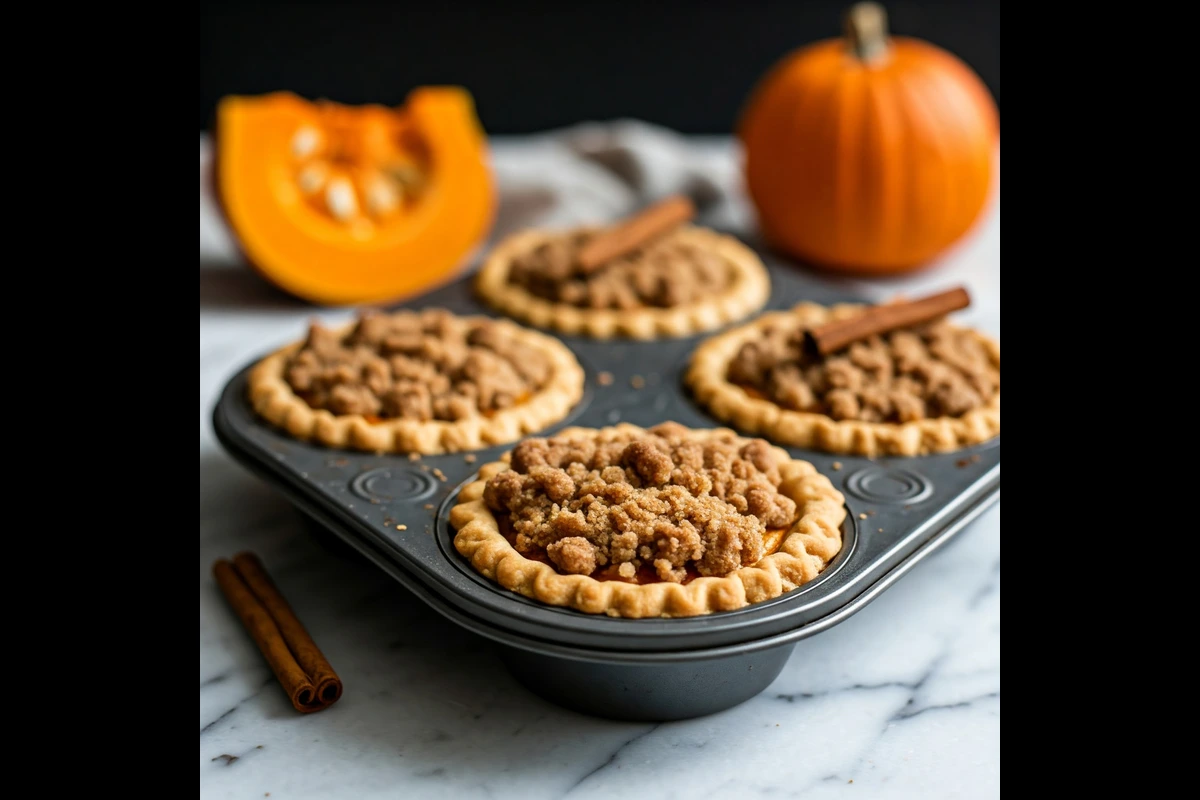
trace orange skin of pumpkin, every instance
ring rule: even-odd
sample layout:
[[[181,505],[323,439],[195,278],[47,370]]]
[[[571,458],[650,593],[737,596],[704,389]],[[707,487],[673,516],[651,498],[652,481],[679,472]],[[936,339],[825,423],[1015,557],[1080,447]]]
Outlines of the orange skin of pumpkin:
[[[214,173],[218,203],[248,262],[266,279],[288,293],[319,305],[343,305],[386,302],[432,288],[452,278],[491,229],[496,209],[496,193],[488,161],[486,140],[469,93],[457,87],[422,87],[411,92],[403,109],[403,125],[412,125],[429,151],[428,185],[412,208],[358,235],[312,207],[296,188],[291,165],[291,139],[298,127],[307,123],[320,128],[323,120],[316,105],[286,91],[257,97],[223,97],[217,111]],[[371,136],[399,113],[380,105],[339,108],[337,125],[364,127],[364,157],[371,158]]]
[[[745,151],[745,178],[765,238],[779,249],[813,265],[841,271],[871,274],[899,273],[921,268],[965,234],[979,217],[990,196],[999,134],[998,111],[986,87],[964,63],[945,51],[920,40],[892,36],[888,56],[877,64],[865,64],[851,53],[843,39],[825,40],[790,54],[766,76],[751,97],[737,129]]]

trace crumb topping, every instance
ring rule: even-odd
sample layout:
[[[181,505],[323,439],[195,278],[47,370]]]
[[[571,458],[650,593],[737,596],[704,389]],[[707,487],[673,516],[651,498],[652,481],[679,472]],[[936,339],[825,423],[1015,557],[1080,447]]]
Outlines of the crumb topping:
[[[392,314],[369,312],[362,314],[354,328],[345,336],[314,322],[302,347],[288,360],[284,377],[294,392],[314,408],[323,408],[340,415],[360,414],[370,419],[444,420],[454,421],[477,415],[488,416],[522,402],[544,385],[550,377],[551,365],[545,353],[513,339],[501,326],[489,320],[467,320],[440,309],[417,312],[404,311]]]
[[[591,309],[632,309],[642,307],[666,308],[689,304],[722,291],[732,282],[732,269],[721,256],[686,237],[686,228],[658,237],[637,250],[587,273],[579,264],[576,255],[596,234],[590,231],[576,231],[552,238],[513,260],[508,279],[535,295],[555,302]]]
[[[825,414],[837,420],[900,423],[945,416],[956,417],[986,405],[999,391],[1000,375],[981,343],[969,331],[951,325],[943,319],[908,329],[872,336],[828,357],[814,358],[804,350],[803,328],[777,324],[764,328],[762,338],[744,344],[729,365],[728,381],[748,388],[787,409]]]
[[[511,468],[492,477],[485,485],[484,502],[513,532],[515,549],[528,556],[543,554],[561,573],[589,575],[607,569],[624,579],[632,579],[642,570],[659,580],[683,583],[695,576],[723,576],[763,558],[766,530],[789,527],[795,520],[796,502],[777,491],[781,480],[776,456],[767,442],[734,437],[700,440],[678,423],[664,423],[641,434],[620,434],[611,439],[573,438],[533,438],[524,440],[511,453]]]

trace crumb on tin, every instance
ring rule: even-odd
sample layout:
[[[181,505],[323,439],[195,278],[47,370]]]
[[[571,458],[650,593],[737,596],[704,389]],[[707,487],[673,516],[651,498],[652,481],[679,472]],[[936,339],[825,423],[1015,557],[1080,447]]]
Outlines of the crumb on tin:
[[[466,454],[464,457],[464,461],[469,464],[476,462],[477,458],[474,454]]]
[[[630,386],[634,389],[640,389],[644,387],[646,382],[642,376],[638,375],[633,375],[630,380]]]
[[[437,479],[443,482],[447,481],[446,475],[438,468],[433,468],[432,473]]]
[[[414,462],[418,461],[420,458],[420,454],[415,451],[408,453],[407,457],[409,461]]]
[[[831,463],[831,468],[836,471],[841,470],[844,465],[839,461],[835,461]]]
[[[400,524],[396,525],[396,530],[400,531],[404,531],[407,530],[407,525],[403,524]]]
[[[597,374],[597,381],[600,386],[610,386],[614,381],[614,377],[611,372],[603,371]]]

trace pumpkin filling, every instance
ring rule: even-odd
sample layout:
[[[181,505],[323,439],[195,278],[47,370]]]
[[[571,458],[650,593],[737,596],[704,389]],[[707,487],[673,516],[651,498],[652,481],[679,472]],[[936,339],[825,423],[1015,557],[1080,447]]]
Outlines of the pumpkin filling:
[[[804,328],[783,324],[764,327],[761,338],[744,343],[729,365],[727,379],[757,398],[765,398],[786,409],[824,414],[838,420],[901,423],[937,417],[958,417],[988,404],[1000,391],[1000,373],[984,348],[970,331],[958,328],[941,319],[923,325],[871,336],[827,357],[815,357],[804,348]]]
[[[734,271],[724,258],[692,239],[684,227],[655,238],[633,251],[589,271],[578,260],[579,251],[598,234],[591,231],[575,231],[555,236],[512,260],[508,280],[531,294],[554,302],[589,309],[667,308],[691,304],[703,298],[723,292],[733,281]]]
[[[777,491],[781,480],[777,458],[765,440],[698,440],[682,425],[665,423],[643,433],[629,434],[602,442],[589,438],[534,438],[523,441],[512,451],[510,469],[496,474],[485,484],[484,501],[497,518],[503,534],[521,555],[550,564],[560,573],[639,583],[669,582],[686,583],[699,576],[724,576],[756,562],[777,549],[797,514],[795,502]]]
[[[521,404],[540,389],[551,376],[552,367],[546,353],[515,340],[493,321],[467,321],[441,309],[389,314],[370,312],[362,314],[351,331],[343,336],[314,322],[302,347],[287,361],[285,379],[295,393],[311,406],[342,415],[359,414],[374,422],[387,419],[456,421],[474,416],[490,417],[501,410]]]

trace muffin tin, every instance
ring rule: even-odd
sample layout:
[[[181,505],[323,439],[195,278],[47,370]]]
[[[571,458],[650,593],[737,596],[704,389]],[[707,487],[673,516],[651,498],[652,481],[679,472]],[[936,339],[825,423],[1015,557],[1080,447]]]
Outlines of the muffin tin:
[[[228,382],[214,410],[214,430],[224,447],[322,525],[454,622],[497,642],[504,661],[519,681],[547,699],[589,713],[624,719],[678,719],[714,712],[746,700],[765,688],[782,668],[796,642],[842,621],[999,498],[999,439],[944,455],[872,459],[785,447],[793,455],[810,461],[846,495],[843,549],[817,579],[778,598],[733,611],[680,619],[617,619],[548,606],[520,596],[479,575],[455,550],[448,515],[462,485],[473,480],[478,466],[497,459],[512,443],[475,451],[473,464],[462,453],[409,460],[405,455],[377,455],[329,449],[296,441],[258,418],[246,400],[247,366]],[[584,395],[569,417],[537,434],[546,436],[572,424],[597,428],[625,421],[647,427],[670,419],[691,427],[721,426],[689,397],[682,378],[692,349],[713,332],[683,339],[605,342],[562,336],[588,374]],[[768,309],[787,309],[803,299],[825,304],[856,300],[815,283],[800,272],[762,254],[774,285]],[[460,314],[493,314],[472,295],[469,280],[462,280],[403,304],[406,308],[443,307]],[[596,379],[601,370],[612,374],[612,384],[600,385]]]

